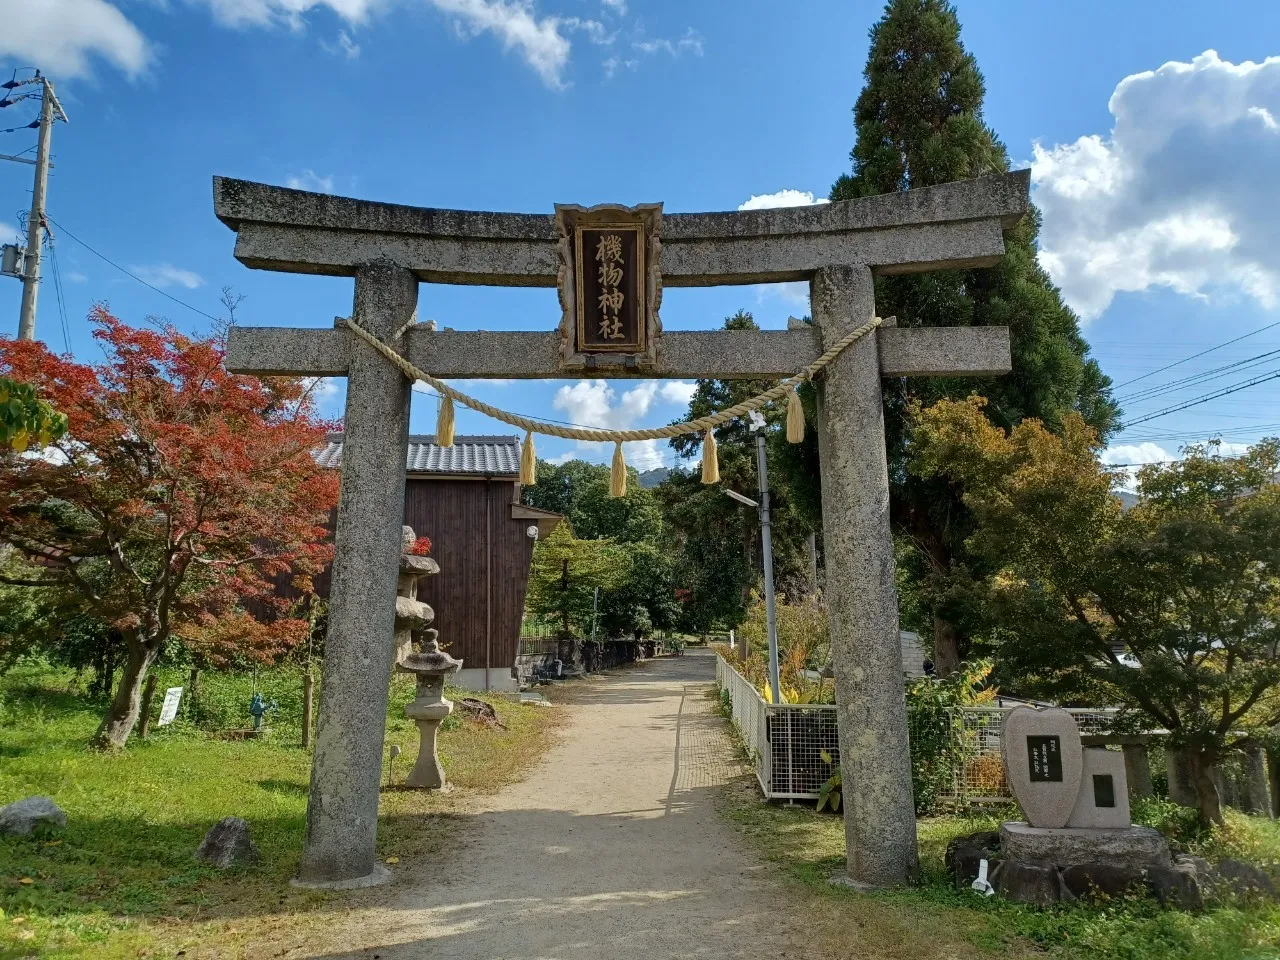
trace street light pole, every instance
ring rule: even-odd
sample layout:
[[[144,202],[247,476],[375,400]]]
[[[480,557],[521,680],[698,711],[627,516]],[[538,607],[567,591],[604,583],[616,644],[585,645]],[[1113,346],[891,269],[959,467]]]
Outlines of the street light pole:
[[[782,703],[779,674],[779,659],[777,638],[770,509],[766,452],[766,441],[763,422],[756,427],[757,462],[759,483],[759,506],[763,554],[763,567],[769,655],[769,675],[773,704]]]

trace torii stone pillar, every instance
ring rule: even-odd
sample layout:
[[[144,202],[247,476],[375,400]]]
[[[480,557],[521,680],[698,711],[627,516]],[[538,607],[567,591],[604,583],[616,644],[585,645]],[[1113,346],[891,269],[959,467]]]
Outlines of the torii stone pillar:
[[[376,884],[386,877],[385,868],[377,869],[375,850],[382,753],[391,674],[396,653],[394,635],[401,541],[411,384],[404,376],[388,376],[386,361],[368,346],[354,348],[348,369],[342,469],[325,656],[303,852],[295,885],[345,889]],[[376,264],[361,267],[356,275],[354,310],[361,323],[385,340],[402,330],[417,308],[418,281],[412,272],[395,266]]]
[[[662,267],[664,287],[810,281],[816,327],[781,331],[674,331],[663,334],[655,365],[563,368],[560,338],[549,321],[542,331],[501,332],[410,329],[392,343],[416,365],[438,377],[543,379],[582,376],[772,380],[791,376],[818,357],[835,339],[874,316],[872,275],[993,266],[1004,253],[1003,231],[1012,228],[1028,210],[1029,171],[805,208],[663,216]],[[918,866],[890,531],[880,377],[998,375],[1011,369],[1008,328],[881,328],[852,346],[824,371],[819,422],[828,582],[844,787],[849,880],[876,888],[910,882]],[[227,347],[228,370],[261,375],[350,377],[330,638],[300,881],[317,886],[377,883],[374,849],[382,737],[392,654],[409,386],[401,374],[339,323],[333,329],[233,328]],[[400,207],[216,177],[215,212],[237,234],[236,257],[251,268],[357,278],[356,313],[366,327],[385,339],[400,331],[413,312],[417,281],[554,288],[559,280],[559,235],[553,216]]]
[[[830,636],[835,683],[842,781],[854,787],[843,794],[848,876],[853,884],[871,887],[892,886],[918,875],[917,841],[895,578],[894,550],[889,520],[889,490],[877,337],[863,337],[832,362],[818,385],[818,431]],[[821,268],[811,282],[811,310],[827,347],[875,316],[874,279],[865,265]]]

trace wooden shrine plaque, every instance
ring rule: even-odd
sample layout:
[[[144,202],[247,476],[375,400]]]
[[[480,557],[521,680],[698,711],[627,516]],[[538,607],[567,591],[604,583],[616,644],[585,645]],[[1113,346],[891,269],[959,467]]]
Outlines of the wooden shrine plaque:
[[[656,362],[660,323],[657,311],[661,294],[659,229],[661,204],[634,206],[601,205],[589,208],[557,204],[556,213],[561,261],[558,279],[563,314],[561,323],[562,365],[572,369],[652,365]]]

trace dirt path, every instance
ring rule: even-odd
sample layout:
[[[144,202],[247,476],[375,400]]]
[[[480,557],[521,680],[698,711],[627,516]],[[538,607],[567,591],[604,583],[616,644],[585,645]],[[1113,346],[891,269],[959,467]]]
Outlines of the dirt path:
[[[703,652],[662,660],[572,687],[569,724],[562,739],[527,779],[495,796],[491,809],[481,815],[449,876],[409,875],[399,878],[379,907],[360,913],[357,931],[314,947],[328,958],[490,960],[603,960],[801,956],[806,935],[786,929],[799,911],[791,908],[790,895],[715,811],[720,785],[742,773],[705,692],[714,678],[714,658]],[[345,952],[323,952],[346,940]]]

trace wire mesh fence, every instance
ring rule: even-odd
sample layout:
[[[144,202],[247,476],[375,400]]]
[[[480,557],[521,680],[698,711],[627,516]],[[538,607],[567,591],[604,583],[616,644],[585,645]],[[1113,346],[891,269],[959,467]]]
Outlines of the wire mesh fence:
[[[732,720],[747,748],[764,795],[770,799],[815,800],[823,783],[839,768],[839,745],[835,705],[770,704],[729,662],[717,654],[717,685],[727,693],[732,707]],[[1004,720],[1013,706],[947,708],[928,715],[911,715],[909,725],[917,792],[928,791],[927,806],[943,807],[1006,801],[1012,797],[1004,778],[1001,741]],[[1117,711],[1104,709],[1071,709],[1082,735],[1109,733]]]

